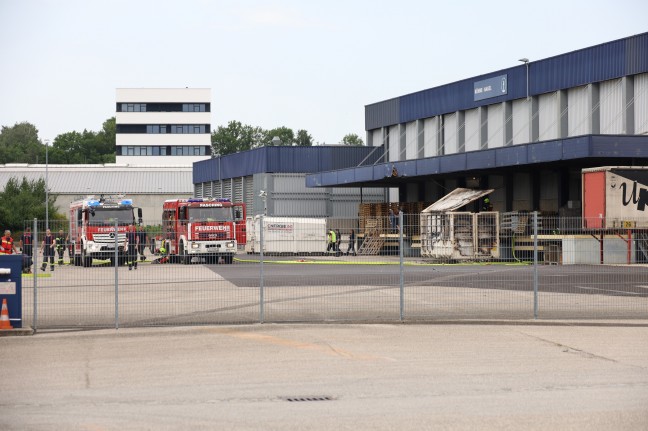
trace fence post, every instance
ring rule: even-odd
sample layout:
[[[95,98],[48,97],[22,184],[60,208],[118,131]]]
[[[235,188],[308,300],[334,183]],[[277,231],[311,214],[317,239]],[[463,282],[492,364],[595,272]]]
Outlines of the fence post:
[[[398,222],[399,228],[399,253],[400,275],[400,320],[403,321],[404,319],[404,262],[403,239],[403,212],[399,210],[399,218]]]
[[[35,333],[37,330],[37,319],[38,315],[37,310],[38,304],[37,300],[38,282],[38,256],[39,252],[38,241],[37,218],[34,218],[33,225],[32,246],[33,268],[34,289],[33,292],[33,329]],[[24,250],[24,243],[23,245],[23,252]]]
[[[264,216],[261,214],[260,219],[259,235],[260,241],[260,279],[259,283],[260,287],[260,300],[259,298],[260,304],[259,317],[260,323],[264,323],[264,250]]]
[[[114,259],[115,281],[115,329],[119,329],[119,309],[118,286],[118,269],[119,265],[118,244],[119,244],[118,239],[119,236],[118,231],[118,218],[115,221],[115,232],[114,255]]]
[[[534,243],[533,263],[534,267],[533,276],[534,302],[534,319],[538,319],[538,212],[534,210],[533,221]]]

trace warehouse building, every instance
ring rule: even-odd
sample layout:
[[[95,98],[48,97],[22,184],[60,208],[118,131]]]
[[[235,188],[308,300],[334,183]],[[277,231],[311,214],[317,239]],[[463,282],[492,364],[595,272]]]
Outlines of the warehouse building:
[[[4,186],[12,177],[20,182],[24,178],[30,181],[45,180],[58,212],[67,216],[71,202],[91,195],[99,198],[100,195],[111,196],[123,195],[134,200],[134,206],[142,208],[144,224],[159,224],[162,216],[162,207],[164,200],[175,198],[189,198],[192,194],[192,168],[188,166],[133,166],[114,164],[70,165],[16,164],[0,165],[0,190],[4,190]]]
[[[261,148],[223,156],[200,162],[194,163],[193,178],[195,197],[228,198],[235,202],[245,202],[249,216],[262,214],[280,217],[329,217],[340,218],[357,217],[360,203],[384,202],[386,194],[384,187],[324,187],[316,189],[307,189],[305,178],[307,173],[318,172],[357,166],[368,161],[371,163],[376,160],[376,154],[372,155],[373,149],[368,147],[328,146],[298,147],[277,146]]]
[[[496,189],[490,197],[496,211],[534,210],[579,215],[581,203],[581,169],[609,165],[648,166],[648,33],[626,38],[537,61],[522,60],[515,66],[365,106],[365,126],[368,144],[374,151],[361,165],[306,174],[306,185],[311,188],[362,187],[386,187],[390,189],[389,200],[393,202],[435,201],[457,187]]]

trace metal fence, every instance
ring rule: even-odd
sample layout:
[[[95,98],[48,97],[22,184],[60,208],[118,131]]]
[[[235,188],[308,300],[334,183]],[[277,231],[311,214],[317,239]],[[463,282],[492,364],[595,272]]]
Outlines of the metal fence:
[[[70,228],[68,221],[26,221],[34,236],[33,264],[30,273],[23,274],[23,325],[37,329],[288,322],[389,322],[465,320],[574,319],[648,319],[648,231],[630,220],[617,229],[584,229],[581,219],[545,217],[537,213],[488,213],[401,214],[391,217],[367,217],[351,219],[300,219],[263,217],[247,220],[245,244],[239,244],[234,260],[169,255],[164,242],[182,238],[182,232],[163,232],[161,220],[144,221],[142,229],[145,233],[136,260],[119,255],[119,242],[106,250],[117,253],[87,262],[87,256],[74,258],[74,240],[67,237]],[[45,263],[43,249],[46,226],[56,238],[61,230],[66,243],[53,248]]]

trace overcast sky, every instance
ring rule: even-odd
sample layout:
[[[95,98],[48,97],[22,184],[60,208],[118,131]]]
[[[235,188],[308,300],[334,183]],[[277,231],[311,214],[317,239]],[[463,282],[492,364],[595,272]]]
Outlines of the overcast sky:
[[[281,126],[307,130],[318,143],[337,144],[345,134],[356,133],[364,139],[364,105],[520,64],[518,58],[537,60],[648,31],[648,3],[644,0],[546,0],[542,2],[508,1],[377,1],[329,0],[325,1],[121,0],[0,0],[0,126],[9,126],[25,121],[35,124],[41,139],[53,139],[61,133],[86,130],[99,131],[104,121],[115,115],[115,88],[212,88],[212,130],[233,120],[267,129]]]

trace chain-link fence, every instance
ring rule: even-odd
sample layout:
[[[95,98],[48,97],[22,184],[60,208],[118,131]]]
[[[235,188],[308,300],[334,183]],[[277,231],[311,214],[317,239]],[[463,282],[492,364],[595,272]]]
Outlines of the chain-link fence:
[[[410,214],[344,219],[262,217],[250,218],[240,223],[146,220],[139,224],[112,222],[89,226],[54,220],[25,222],[32,234],[32,261],[23,274],[23,325],[41,328],[257,323],[262,322],[378,322],[477,319],[648,319],[648,231],[631,220],[613,229],[585,229],[581,219],[546,217],[537,213],[456,213]],[[16,240],[26,255],[30,252],[28,245]]]

